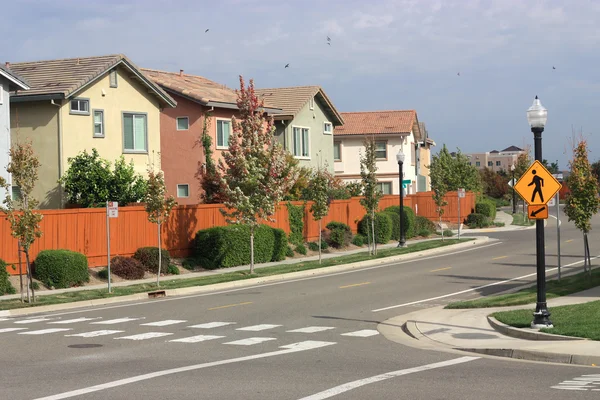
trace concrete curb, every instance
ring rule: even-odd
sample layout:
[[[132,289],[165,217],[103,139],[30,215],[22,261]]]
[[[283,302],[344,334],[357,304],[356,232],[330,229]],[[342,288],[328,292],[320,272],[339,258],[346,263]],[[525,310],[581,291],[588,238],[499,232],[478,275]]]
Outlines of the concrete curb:
[[[536,331],[512,327],[497,320],[491,316],[487,316],[488,323],[497,331],[507,336],[522,339],[536,341],[574,341],[587,340],[584,338],[573,337],[546,333]]]
[[[588,356],[568,354],[554,353],[528,350],[508,349],[496,349],[492,348],[488,349],[482,348],[455,348],[455,350],[500,357],[531,361],[566,364],[588,366],[599,365],[600,361],[600,356]]]
[[[406,254],[382,258],[374,260],[367,260],[354,263],[282,274],[215,284],[172,289],[164,289],[166,297],[194,295],[246,287],[262,284],[272,283],[349,271],[362,268],[381,266],[401,261],[405,261],[446,252],[459,250],[488,242],[489,237],[474,237],[468,242]],[[149,299],[148,292],[138,293],[138,294],[60,304],[43,306],[36,306],[0,311],[0,317],[19,316],[87,307]],[[152,291],[160,291],[160,288],[156,288]]]

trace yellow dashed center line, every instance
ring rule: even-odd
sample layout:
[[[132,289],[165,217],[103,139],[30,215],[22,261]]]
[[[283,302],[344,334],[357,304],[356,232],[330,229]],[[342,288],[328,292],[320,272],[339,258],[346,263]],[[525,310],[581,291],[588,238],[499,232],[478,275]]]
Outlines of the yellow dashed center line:
[[[509,256],[500,256],[498,257],[492,258],[492,260],[496,260],[506,258]]]
[[[436,269],[429,272],[435,272],[447,270],[451,269],[453,267],[447,267],[438,269]]]
[[[245,302],[241,303],[233,304],[221,306],[210,308],[207,310],[215,310],[220,309],[227,308],[244,305],[252,304],[252,302]]]
[[[370,284],[372,282],[362,282],[364,283],[350,284],[352,285],[341,286],[338,288],[343,289],[353,287],[361,286]]]

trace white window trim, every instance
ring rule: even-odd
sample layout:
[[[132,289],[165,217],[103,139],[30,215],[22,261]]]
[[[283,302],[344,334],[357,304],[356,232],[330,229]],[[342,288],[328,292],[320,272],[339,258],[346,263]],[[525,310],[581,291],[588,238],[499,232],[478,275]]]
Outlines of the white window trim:
[[[230,145],[219,146],[218,143],[218,125],[219,121],[227,121],[229,122],[230,130],[230,137],[231,139],[232,130],[232,126],[231,119],[229,118],[215,118],[215,143],[216,149],[222,150],[224,149],[228,149]]]
[[[184,184],[178,184],[177,187],[177,198],[189,198],[190,190],[190,185],[186,183]],[[187,186],[187,191],[188,195],[186,196],[180,196],[179,193],[179,187],[181,186]]]
[[[335,151],[334,154],[334,162],[342,162],[343,159],[342,154],[343,145],[341,140],[334,140],[334,151],[335,149],[335,144],[338,143],[340,148],[340,149],[339,153],[340,157],[339,159],[335,159]]]
[[[93,138],[104,138],[105,136],[105,131],[104,114],[104,110],[102,109],[93,109],[92,112]],[[100,112],[102,115],[101,126],[102,130],[101,134],[96,134],[95,129],[95,125],[96,125],[94,117],[96,112]]]
[[[291,147],[291,152],[295,159],[304,160],[311,160],[311,132],[310,127],[306,126],[292,125],[292,129],[291,132],[292,136]],[[303,129],[307,129],[308,131],[308,156],[298,156],[294,155],[293,150],[294,152],[294,129],[296,128]]]
[[[376,161],[387,161],[389,158],[389,150],[388,145],[389,143],[387,139],[378,139],[380,140],[375,140],[375,155]],[[385,144],[385,153],[386,153],[384,158],[381,158],[377,157],[377,142],[384,142]]]
[[[323,134],[329,135],[333,135],[333,125],[332,123],[328,121],[324,121],[323,126]],[[325,129],[326,124],[327,126],[328,124],[331,128],[330,132],[327,132]]]
[[[109,72],[109,84],[110,88],[117,88],[118,86],[118,73],[116,68],[115,68]],[[114,85],[112,84],[111,79],[111,75],[113,75],[114,73],[115,81]]]
[[[87,116],[91,115],[90,112],[90,99],[88,98],[82,98],[76,97],[78,98],[73,98],[69,100],[69,113],[72,115],[87,115]],[[72,101],[86,101],[87,103],[87,107],[88,111],[86,111],[72,110]]]
[[[123,146],[123,154],[149,154],[149,143],[148,139],[149,135],[148,128],[148,114],[145,112],[139,112],[123,111],[121,115],[122,132]],[[142,150],[126,149],[125,146],[125,119],[124,119],[126,115],[141,116],[145,116],[145,144],[146,149]],[[134,137],[134,148],[135,146],[135,132],[133,133]]]
[[[314,97],[312,97],[309,101],[309,108],[310,110],[314,110]]]
[[[176,117],[176,130],[179,131],[185,131],[189,130],[189,117],[187,116],[179,116],[181,117]],[[179,119],[186,119],[187,121],[187,128],[185,129],[179,129],[179,122],[178,124]]]

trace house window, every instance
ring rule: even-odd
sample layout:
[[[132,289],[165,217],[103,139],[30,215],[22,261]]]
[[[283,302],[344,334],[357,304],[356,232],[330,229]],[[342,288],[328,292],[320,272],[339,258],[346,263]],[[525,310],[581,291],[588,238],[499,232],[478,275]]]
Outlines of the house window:
[[[93,110],[93,121],[94,125],[93,136],[96,137],[103,137],[105,136],[104,127],[104,114],[103,110]]]
[[[487,167],[492,167],[493,166],[493,162],[492,161],[488,161],[487,165],[489,166]]]
[[[496,166],[501,166],[501,161],[496,161]]]
[[[177,130],[179,131],[184,130],[188,130],[189,128],[189,118],[187,117],[177,117]]]
[[[231,126],[231,120],[217,120],[217,148],[229,148],[229,141]]]
[[[334,161],[341,161],[341,142],[339,141],[334,141],[334,148],[333,146],[334,152]]]
[[[21,190],[19,186],[12,186],[11,189],[11,196],[13,201],[21,201]]]
[[[187,184],[178,184],[177,187],[177,197],[180,198],[185,198],[189,197],[189,185]]]
[[[387,141],[376,141],[375,144],[375,149],[376,159],[381,159],[386,160],[387,158]]]
[[[392,183],[390,182],[378,182],[378,184],[377,185],[379,190],[382,194],[387,195],[392,194]]]
[[[307,128],[293,127],[293,155],[296,157],[300,157],[309,158],[309,129]]]
[[[118,70],[114,69],[109,72],[110,87],[113,88],[117,88],[118,86],[117,75],[117,71]]]
[[[123,113],[123,123],[124,145],[124,150],[127,152],[148,152],[147,143],[147,115],[145,114]]]
[[[309,102],[309,106],[310,110],[314,110],[314,97],[310,99]]]
[[[480,167],[481,164],[478,160],[476,163],[476,167]]]
[[[70,103],[70,114],[89,115],[90,115],[89,110],[89,99],[73,99]]]
[[[325,122],[324,125],[324,134],[329,134],[330,136],[333,132],[333,128],[332,123],[328,122]]]

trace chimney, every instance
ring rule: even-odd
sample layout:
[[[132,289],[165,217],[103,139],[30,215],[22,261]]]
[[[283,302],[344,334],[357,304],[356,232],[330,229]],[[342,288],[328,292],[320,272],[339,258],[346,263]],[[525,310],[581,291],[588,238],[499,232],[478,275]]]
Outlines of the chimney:
[[[78,57],[76,63],[78,65],[80,64],[80,60]]]
[[[179,76],[183,76],[184,70],[182,69],[180,69]]]
[[[10,62],[6,61],[5,64],[6,68],[10,68]]]

